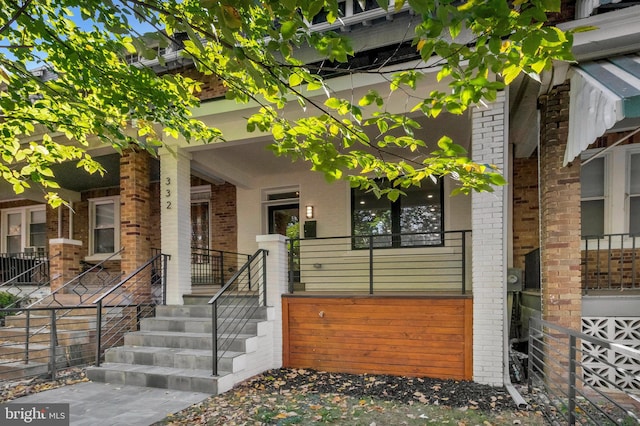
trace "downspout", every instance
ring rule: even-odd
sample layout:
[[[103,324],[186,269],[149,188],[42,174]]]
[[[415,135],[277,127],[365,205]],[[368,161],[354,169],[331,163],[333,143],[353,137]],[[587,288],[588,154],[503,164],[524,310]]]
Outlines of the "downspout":
[[[69,203],[69,230],[68,228],[69,235],[68,237],[71,241],[73,238],[73,218],[75,213],[73,207],[73,203],[71,200]]]
[[[510,348],[509,335],[510,324],[505,324],[508,317],[507,306],[507,262],[509,246],[508,238],[510,234],[509,231],[508,220],[511,201],[507,186],[503,186],[503,225],[502,229],[503,235],[503,283],[504,287],[503,292],[503,319],[505,323],[503,327],[503,378],[504,386],[519,409],[526,409],[528,405],[522,396],[513,385],[510,380],[509,369],[509,352]],[[504,116],[505,116],[503,151],[504,165],[503,167],[504,173],[511,173],[512,162],[510,156],[508,131],[509,127],[509,86],[505,90]]]

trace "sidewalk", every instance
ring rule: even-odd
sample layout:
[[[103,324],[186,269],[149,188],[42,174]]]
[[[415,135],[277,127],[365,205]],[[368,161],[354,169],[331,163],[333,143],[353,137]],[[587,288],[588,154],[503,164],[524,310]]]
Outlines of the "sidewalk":
[[[212,395],[202,393],[155,388],[151,388],[110,384],[106,383],[83,382],[74,385],[64,386],[15,399],[8,403],[70,403],[70,424],[76,426],[147,426],[165,418],[168,414],[179,411],[205,399]]]

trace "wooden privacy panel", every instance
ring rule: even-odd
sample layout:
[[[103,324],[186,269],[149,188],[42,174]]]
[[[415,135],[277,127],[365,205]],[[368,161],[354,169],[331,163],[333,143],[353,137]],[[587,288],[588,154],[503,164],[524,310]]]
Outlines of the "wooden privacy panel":
[[[283,354],[285,367],[300,368],[310,368],[326,371],[353,373],[385,374],[463,380],[472,380],[472,299],[468,297],[404,297],[376,296],[336,297],[290,296],[283,296]]]

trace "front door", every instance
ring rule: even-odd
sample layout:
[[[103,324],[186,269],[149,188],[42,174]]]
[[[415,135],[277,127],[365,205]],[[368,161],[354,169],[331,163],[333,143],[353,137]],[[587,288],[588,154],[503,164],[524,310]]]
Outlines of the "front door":
[[[300,282],[299,255],[299,243],[298,239],[300,235],[300,226],[299,203],[294,204],[276,205],[268,207],[269,223],[269,234],[280,234],[290,239],[293,239],[293,247],[290,241],[287,248],[291,257],[289,263],[291,270],[292,277],[294,282]]]

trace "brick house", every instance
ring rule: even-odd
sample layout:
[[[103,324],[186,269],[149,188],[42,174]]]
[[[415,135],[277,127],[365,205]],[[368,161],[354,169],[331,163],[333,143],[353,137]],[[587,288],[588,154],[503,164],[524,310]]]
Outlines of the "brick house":
[[[538,120],[536,134],[517,129],[511,135],[515,155],[512,178],[513,208],[512,242],[513,266],[524,270],[525,289],[522,295],[524,319],[532,315],[587,334],[617,341],[635,348],[640,347],[640,336],[637,332],[640,318],[640,278],[636,271],[638,263],[636,250],[639,214],[636,199],[639,181],[640,139],[637,134],[639,126],[640,58],[638,50],[640,7],[608,6],[601,2],[575,2],[575,20],[566,20],[560,27],[592,26],[596,29],[575,35],[574,48],[577,64],[559,64],[543,83],[535,88],[521,105],[520,115],[531,110],[530,121]],[[637,392],[640,386],[618,375],[614,368],[602,364],[590,365],[601,376]],[[616,360],[634,369],[632,360]],[[599,378],[590,377],[596,384]]]
[[[489,194],[448,197],[455,183],[447,179],[414,192],[398,205],[351,190],[345,182],[329,184],[303,164],[275,157],[266,150],[269,137],[245,132],[244,118],[254,110],[252,105],[239,105],[223,99],[224,88],[214,77],[203,80],[202,105],[193,114],[223,130],[227,142],[208,145],[187,144],[180,140],[166,140],[156,159],[143,152],[127,152],[122,157],[103,147],[90,151],[107,169],[106,178],[80,177],[71,166],[58,168],[63,195],[72,202],[70,208],[50,209],[41,202],[39,194],[28,192],[19,198],[5,191],[0,199],[0,252],[48,251],[53,291],[82,270],[82,262],[92,264],[109,259],[108,267],[128,274],[146,261],[154,247],[171,256],[167,271],[167,303],[180,305],[189,294],[215,291],[206,280],[194,279],[202,257],[193,255],[211,250],[250,254],[261,248],[269,248],[269,276],[277,293],[268,300],[277,306],[268,366],[311,367],[341,371],[419,375],[472,380],[493,385],[509,384],[508,366],[509,326],[507,279],[511,267],[525,269],[525,254],[540,248],[542,316],[575,329],[580,328],[586,299],[582,296],[579,159],[564,167],[563,162],[569,124],[569,76],[545,90],[523,78],[500,94],[496,100],[459,116],[444,115],[423,128],[420,137],[433,145],[445,133],[466,147],[475,161],[499,165],[512,183]],[[346,25],[351,32],[354,48],[373,62],[396,50],[413,20],[407,9],[388,19],[377,9],[356,13],[354,2],[348,2]],[[382,78],[368,76],[328,80],[335,91],[388,91]],[[284,236],[293,224],[301,238],[295,256],[287,255]],[[419,90],[430,91],[439,86],[434,73],[426,73]],[[404,97],[395,93],[389,107],[408,113]],[[567,2],[559,21],[573,20],[574,2]],[[409,56],[388,68],[413,66],[419,59]],[[623,11],[624,16],[640,15],[640,6]],[[420,219],[418,225],[402,216],[403,210]],[[237,265],[229,265],[222,274],[235,272]],[[590,45],[578,39],[577,49]],[[535,124],[539,107],[540,127]]]

